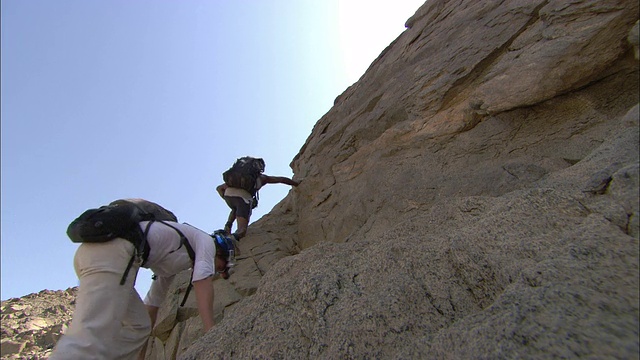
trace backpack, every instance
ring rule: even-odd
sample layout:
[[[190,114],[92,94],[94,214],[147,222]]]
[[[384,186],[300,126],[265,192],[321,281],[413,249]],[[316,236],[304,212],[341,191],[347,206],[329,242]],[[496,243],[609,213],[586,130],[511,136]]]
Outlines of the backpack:
[[[246,156],[236,160],[232,167],[223,173],[223,179],[226,185],[230,187],[239,188],[246,190],[253,197],[252,208],[257,207],[258,199],[257,178],[265,171],[265,161],[261,158],[255,158]]]
[[[86,242],[91,243],[108,241],[118,237],[124,238],[132,242],[136,245],[140,239],[136,236],[139,229],[138,223],[142,221],[158,220],[177,221],[176,215],[154,203],[145,200],[135,199],[130,200],[117,200],[112,202],[108,205],[93,209],[89,209],[84,212],[77,218],[71,222],[67,229],[67,234],[73,243],[82,243]]]
[[[123,238],[133,243],[136,249],[123,275],[120,284],[123,284],[136,256],[141,257],[143,266],[147,259],[150,249],[146,239],[146,234],[149,228],[144,232],[140,229],[139,222],[144,221],[172,221],[177,222],[177,217],[171,212],[152,202],[140,199],[131,199],[127,200],[116,200],[107,205],[87,210],[69,224],[67,234],[73,243],[96,243],[109,241],[118,237]]]

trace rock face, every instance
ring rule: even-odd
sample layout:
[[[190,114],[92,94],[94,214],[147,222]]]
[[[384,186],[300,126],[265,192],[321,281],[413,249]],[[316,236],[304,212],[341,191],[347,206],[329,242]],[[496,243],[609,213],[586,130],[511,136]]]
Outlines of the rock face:
[[[31,294],[21,298],[12,298],[1,303],[2,338],[0,347],[2,359],[46,359],[61,335],[70,323],[78,288],[70,288],[64,291],[58,291],[44,290],[38,293]]]
[[[218,308],[222,321],[177,357],[184,359],[253,358],[279,359],[544,358],[637,358],[639,354],[638,215],[638,62],[634,55],[637,37],[638,4],[637,0],[575,1],[529,0],[525,1],[429,0],[407,22],[408,29],[383,51],[359,81],[338,97],[333,108],[320,119],[292,164],[296,178],[303,181],[271,213],[252,225],[241,245],[244,256],[231,280]],[[175,326],[183,328],[180,344],[186,348],[200,320],[194,317]]]
[[[218,325],[204,335],[192,293],[185,307],[179,307],[190,273],[181,274],[163,305],[148,348],[147,359],[394,359],[637,358],[639,354],[639,177],[638,2],[634,0],[509,0],[429,0],[406,23],[408,29],[383,51],[359,81],[338,96],[332,109],[320,119],[291,165],[300,184],[267,215],[250,226],[236,271],[229,280],[216,279],[214,311]]]

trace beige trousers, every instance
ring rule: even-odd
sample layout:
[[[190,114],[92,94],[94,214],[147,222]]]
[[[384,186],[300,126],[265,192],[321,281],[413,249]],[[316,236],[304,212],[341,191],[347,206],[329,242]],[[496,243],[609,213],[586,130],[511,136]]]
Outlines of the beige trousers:
[[[98,359],[102,360],[121,359],[136,359],[139,352],[147,340],[151,330],[150,320],[145,306],[134,288],[135,279],[139,268],[138,264],[134,264],[130,270],[125,285],[120,285],[121,278],[134,251],[134,245],[126,240],[118,238],[104,243],[85,243],[80,245],[74,257],[74,267],[79,280],[79,287],[76,300],[76,305],[70,326],[57,344],[49,360]]]

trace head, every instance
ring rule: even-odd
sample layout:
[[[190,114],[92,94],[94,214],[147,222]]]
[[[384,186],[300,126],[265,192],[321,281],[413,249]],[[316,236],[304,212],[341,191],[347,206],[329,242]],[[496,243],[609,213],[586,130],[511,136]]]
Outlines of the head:
[[[235,259],[236,249],[231,239],[226,236],[223,231],[217,231],[211,234],[216,247],[216,256],[214,260],[215,268],[216,272],[220,274],[224,279],[228,279],[230,275],[229,271],[235,264]]]
[[[222,277],[226,279],[229,277],[229,268],[227,265],[227,261],[225,257],[220,255],[216,254],[214,261],[215,269],[216,273],[220,273]]]
[[[261,158],[256,158],[248,156],[246,156],[239,159],[240,160],[245,163],[248,162],[252,162],[253,169],[259,173],[263,173],[265,169],[265,161]]]
[[[256,162],[256,165],[259,170],[260,173],[263,173],[265,170],[265,162],[262,158],[258,158]]]

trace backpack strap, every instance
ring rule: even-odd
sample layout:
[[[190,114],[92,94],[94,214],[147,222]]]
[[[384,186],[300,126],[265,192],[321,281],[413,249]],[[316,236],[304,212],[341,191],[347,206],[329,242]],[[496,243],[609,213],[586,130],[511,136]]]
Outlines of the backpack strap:
[[[136,256],[136,254],[134,253],[129,261],[129,262],[124,272],[120,282],[120,285],[124,285],[124,284],[126,281],[127,276],[132,266]]]
[[[193,276],[193,270],[192,270],[188,286],[186,290],[185,295],[180,305],[180,307],[183,307],[186,302],[187,299],[191,289],[193,286],[192,282]]]
[[[195,252],[191,246],[186,236],[177,228],[161,220],[152,220],[154,219],[148,221],[143,234],[139,227],[135,230],[139,230],[141,239],[139,246],[133,254],[121,279],[120,285],[123,285],[136,257],[141,256],[142,260],[141,267],[147,262],[150,251],[150,247],[147,240],[148,233],[152,223],[159,222],[173,229],[178,233],[181,242],[181,246],[184,245],[191,260],[195,263]],[[183,307],[186,301],[192,287],[193,271],[194,273],[193,266],[189,282],[184,298],[179,306]]]
[[[164,221],[158,220],[158,222],[162,223],[167,226],[170,227],[176,231],[180,237],[181,243],[181,245],[184,245],[188,253],[191,260],[195,262],[195,252],[191,246],[186,236],[177,228],[169,224]]]
[[[134,232],[131,236],[138,238],[137,245],[136,242],[129,239],[129,241],[133,242],[136,248],[124,272],[119,285],[124,285],[129,272],[134,262],[136,257],[140,257],[142,261],[140,266],[143,266],[146,262],[148,258],[150,251],[150,247],[147,240],[147,235],[149,231],[150,225],[156,220],[150,220],[147,224],[144,233],[137,225]]]
[[[145,265],[147,261],[150,254],[150,246],[147,240],[148,235],[151,224],[156,221],[154,220],[149,220],[142,235],[142,240],[141,242],[139,251],[142,251],[142,262],[141,267]]]
[[[181,241],[181,245],[184,245],[192,261],[195,263],[195,253],[189,242],[187,238],[180,230],[173,226],[163,221],[158,221],[172,228],[177,232],[180,237]],[[186,290],[185,295],[179,307],[183,307],[193,286],[192,282],[194,271],[193,266],[192,269],[187,289]]]

